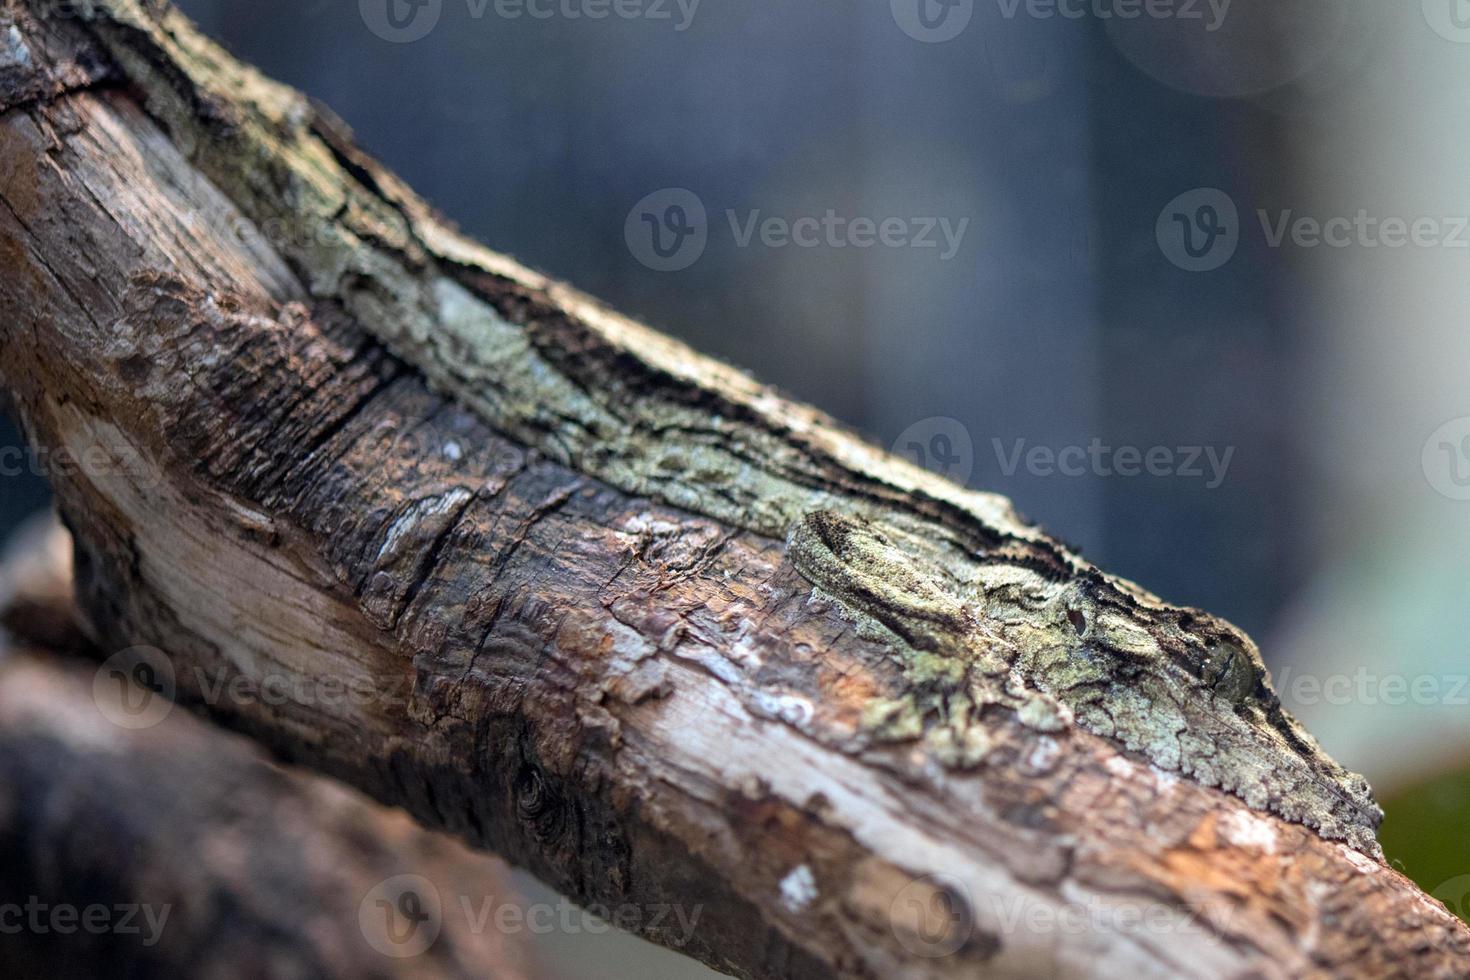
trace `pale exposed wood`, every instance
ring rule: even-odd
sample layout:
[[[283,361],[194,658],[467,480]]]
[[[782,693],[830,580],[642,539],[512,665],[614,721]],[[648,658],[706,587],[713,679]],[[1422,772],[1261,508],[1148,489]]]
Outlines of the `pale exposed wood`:
[[[771,533],[619,490],[565,456],[530,449],[444,397],[360,327],[369,299],[315,291],[300,241],[271,248],[240,211],[320,204],[258,197],[293,182],[244,160],[230,183],[228,156],[188,145],[198,134],[159,126],[177,107],[137,105],[85,23],[37,23],[10,0],[34,63],[1,91],[0,226],[0,373],[33,440],[104,461],[55,476],[61,506],[78,539],[79,597],[92,637],[109,651],[144,642],[166,651],[180,700],[304,763],[522,864],[580,901],[701,911],[694,935],[644,916],[641,931],[735,975],[758,976],[1462,976],[1468,967],[1470,932],[1400,875],[1359,852],[1160,769],[1079,728],[1042,733],[1000,710],[984,720],[990,751],[976,768],[944,766],[925,744],[867,738],[863,708],[908,683],[887,650],[814,592]],[[639,330],[615,328],[623,349],[570,326],[592,315],[561,287],[457,270],[512,307],[547,359],[596,366],[588,375],[634,401],[641,385],[669,397],[655,364],[685,363]],[[854,444],[810,411],[788,407],[744,380],[693,358],[679,389],[692,409],[715,405],[792,418],[803,443],[856,459]],[[416,233],[439,227],[332,127],[313,123],[314,152],[414,215]],[[298,696],[283,704],[211,693],[222,680],[254,688],[287,679]],[[373,263],[385,245],[363,232],[378,218],[348,207],[339,218]],[[189,107],[229,141],[230,105]],[[405,244],[395,262],[432,269],[447,261]],[[860,463],[796,476],[858,484]],[[912,487],[937,513],[947,491]],[[863,490],[902,498],[905,486]]]
[[[70,539],[50,524],[16,542],[0,566],[0,905],[0,974],[10,977],[143,977],[184,980],[233,977],[512,980],[534,976],[524,920],[495,917],[502,905],[524,914],[503,864],[418,827],[405,814],[384,809],[338,783],[270,763],[256,745],[183,712],[123,714],[112,677],[71,621]],[[406,892],[418,897],[421,920],[412,922],[377,904]],[[146,704],[147,692],[131,691],[129,705]]]

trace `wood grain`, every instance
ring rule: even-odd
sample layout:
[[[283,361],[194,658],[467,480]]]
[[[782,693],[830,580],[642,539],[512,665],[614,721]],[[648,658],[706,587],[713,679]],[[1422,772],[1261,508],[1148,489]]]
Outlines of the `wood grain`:
[[[984,718],[992,749],[977,769],[941,766],[920,741],[880,744],[865,735],[864,707],[908,683],[884,644],[862,634],[790,565],[783,539],[629,492],[490,426],[376,341],[336,295],[323,295],[290,256],[301,243],[269,243],[158,108],[141,105],[86,23],[37,19],[5,0],[33,59],[0,96],[0,332],[0,374],[34,443],[93,461],[52,474],[63,512],[77,539],[78,595],[91,638],[108,653],[144,643],[163,651],[177,699],[293,761],[341,779],[525,867],[580,901],[701,911],[694,935],[645,916],[640,931],[731,974],[754,977],[1146,977],[1461,976],[1470,968],[1470,931],[1395,871],[1349,848],[1168,773],[1082,730],[1038,733],[1002,710]],[[526,329],[570,364],[590,358],[621,393],[663,380],[531,307]],[[692,406],[766,397],[721,371],[697,369]],[[813,412],[791,408],[807,439],[849,446]],[[228,105],[195,107],[228,129]],[[359,180],[386,180],[346,151]],[[293,692],[284,701],[258,695],[275,684]],[[549,288],[538,303],[579,302]]]

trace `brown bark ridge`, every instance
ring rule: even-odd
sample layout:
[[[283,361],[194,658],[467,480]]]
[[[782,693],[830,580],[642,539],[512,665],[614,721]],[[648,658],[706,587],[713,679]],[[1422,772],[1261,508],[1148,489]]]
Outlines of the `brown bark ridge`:
[[[68,19],[10,0],[0,91],[0,373],[32,442],[47,453],[61,509],[76,538],[78,599],[91,638],[179,701],[258,739],[281,757],[337,777],[515,862],[582,902],[700,914],[692,936],[654,913],[632,917],[639,932],[735,975],[754,977],[1138,977],[1461,976],[1470,968],[1470,931],[1372,854],[1247,805],[1248,785],[1215,790],[1058,716],[1044,721],[996,703],[961,728],[918,714],[912,729],[874,735],[873,704],[923,696],[888,635],[871,630],[794,568],[782,529],[806,494],[905,511],[910,530],[1073,570],[1077,560],[1024,528],[1001,500],[940,485],[861,445],[817,414],[452,234],[403,186],[365,157],[331,116],[237,65],[164,4],[105,0]],[[1216,621],[1095,576],[1088,582],[1160,622],[1241,644]],[[1255,694],[1241,656],[1223,656],[1221,676]]]
[[[0,638],[0,970],[6,976],[204,978],[488,978],[510,980],[535,976],[523,931],[479,927],[485,903],[519,905],[502,863],[417,826],[407,815],[379,807],[338,782],[271,764],[257,746],[180,710],[150,718],[146,690],[122,690],[68,622],[71,618],[69,540],[54,524],[0,565],[0,618],[6,635]],[[418,909],[413,919],[394,920],[400,908]]]

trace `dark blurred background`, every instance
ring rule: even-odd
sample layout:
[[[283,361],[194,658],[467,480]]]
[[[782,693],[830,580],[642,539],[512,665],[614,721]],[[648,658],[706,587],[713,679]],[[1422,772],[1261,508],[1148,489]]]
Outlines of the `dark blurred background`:
[[[1462,0],[1177,0],[1144,6],[1124,0],[782,0],[630,0],[593,20],[587,0],[182,0],[180,5],[236,54],[331,105],[366,145],[469,233],[828,410],[869,437],[977,487],[996,490],[1100,564],[1172,600],[1220,612],[1257,637],[1287,702],[1343,763],[1365,772],[1390,806],[1384,844],[1410,874],[1454,905],[1470,893],[1470,785],[1460,774],[1470,758],[1470,451],[1469,333],[1470,173],[1465,167],[1470,16]],[[0,518],[13,522],[45,502],[39,480],[7,473]],[[654,228],[668,236],[704,209],[703,230],[669,261],[649,257]],[[759,223],[828,216],[831,228],[795,243]],[[567,954],[564,975],[597,975],[579,955]]]

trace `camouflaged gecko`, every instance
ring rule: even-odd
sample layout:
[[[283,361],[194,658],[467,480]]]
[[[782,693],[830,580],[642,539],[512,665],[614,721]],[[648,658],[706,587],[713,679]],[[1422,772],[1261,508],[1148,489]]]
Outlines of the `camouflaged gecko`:
[[[1254,643],[1231,626],[1201,613],[1173,608],[1093,569],[1048,568],[1030,548],[967,559],[941,555],[933,544],[888,524],[831,511],[808,514],[791,532],[788,551],[800,573],[875,631],[888,636],[916,693],[884,707],[884,723],[902,731],[914,711],[947,719],[948,730],[939,740],[955,764],[964,765],[974,713],[990,703],[1014,708],[1023,722],[1044,731],[1058,731],[1072,722],[1145,756],[1158,767],[1237,795],[1253,808],[1269,811],[1377,856],[1374,832],[1381,815],[1364,780],[1333,762],[1283,708],[1267,681],[1266,671]]]

